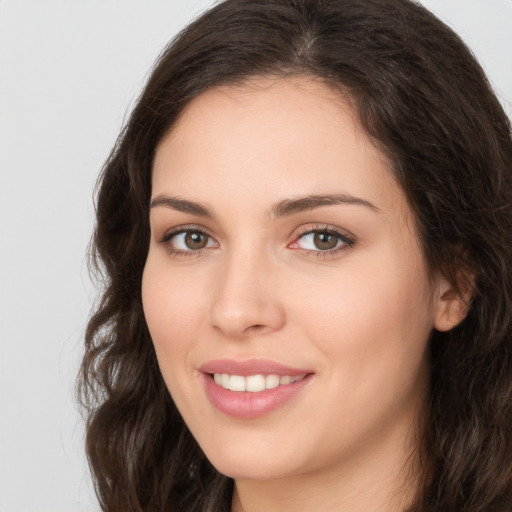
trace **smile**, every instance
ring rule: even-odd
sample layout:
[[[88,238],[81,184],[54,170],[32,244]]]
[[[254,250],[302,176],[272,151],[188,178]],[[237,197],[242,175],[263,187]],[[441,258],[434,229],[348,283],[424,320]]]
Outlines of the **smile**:
[[[303,390],[314,380],[315,374],[310,369],[294,367],[267,360],[255,359],[242,361],[238,360],[224,359],[207,362],[200,369],[204,391],[211,405],[224,415],[243,420],[254,420],[295,402],[298,397],[303,395]]]
[[[280,386],[285,386],[296,382],[305,378],[306,374],[295,376],[285,375],[281,376],[276,374],[265,375],[259,374],[246,376],[236,375],[232,375],[225,373],[214,373],[213,377],[216,384],[227,390],[238,392],[251,392],[253,393],[276,388]]]

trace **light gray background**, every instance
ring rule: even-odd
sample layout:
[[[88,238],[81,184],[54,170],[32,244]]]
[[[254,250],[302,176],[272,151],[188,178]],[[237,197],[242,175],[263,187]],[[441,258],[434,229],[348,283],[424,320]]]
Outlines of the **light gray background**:
[[[99,510],[92,491],[82,447],[84,429],[72,396],[85,324],[94,295],[86,270],[85,253],[93,222],[92,190],[99,170],[112,145],[152,63],[165,43],[192,17],[214,2],[210,0],[0,0],[0,512],[94,512]],[[424,0],[425,4],[458,31],[482,62],[509,115],[512,111],[512,0]]]

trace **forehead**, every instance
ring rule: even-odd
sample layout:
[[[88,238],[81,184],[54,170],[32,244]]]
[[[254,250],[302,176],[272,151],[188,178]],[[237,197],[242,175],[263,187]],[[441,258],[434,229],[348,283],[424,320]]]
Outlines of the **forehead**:
[[[325,123],[318,124],[319,118],[323,117],[326,123],[340,121],[337,114],[341,111],[344,117],[353,117],[352,128],[360,132],[364,139],[364,133],[353,114],[350,97],[329,86],[319,79],[303,76],[285,77],[254,77],[235,84],[216,86],[205,91],[186,105],[176,122],[159,144],[191,131],[198,135],[205,132],[210,128],[216,128],[229,123],[239,132],[249,124],[252,131],[263,126],[267,135],[277,136],[278,122],[297,120],[301,122],[293,130],[294,134],[299,134],[299,128],[306,128],[304,121],[317,117],[317,129],[321,129]],[[200,129],[199,124],[204,124],[205,131]]]
[[[270,201],[305,194],[345,193],[369,197],[370,202],[391,203],[402,193],[390,171],[391,164],[383,154],[372,144],[360,125],[347,98],[318,80],[301,77],[281,79],[259,78],[238,85],[213,88],[203,93],[189,104],[174,127],[161,141],[156,152],[153,173],[153,194],[199,195],[202,200],[219,192],[220,183],[232,195],[249,198],[254,202],[261,197]]]

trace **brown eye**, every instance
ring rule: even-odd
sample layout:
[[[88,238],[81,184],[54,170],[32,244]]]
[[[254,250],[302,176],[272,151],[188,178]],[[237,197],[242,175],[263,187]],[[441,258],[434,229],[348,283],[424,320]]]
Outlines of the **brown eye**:
[[[161,240],[162,243],[166,245],[169,251],[177,254],[181,253],[185,254],[206,249],[218,247],[217,243],[214,239],[204,232],[197,230],[184,230],[182,231],[166,234]]]
[[[332,234],[328,232],[315,232],[313,240],[314,244],[318,250],[327,250],[334,249],[338,245],[339,241],[339,236]]]
[[[188,249],[193,250],[198,250],[202,249],[206,247],[208,243],[208,237],[205,233],[191,231],[185,233],[184,242]]]
[[[334,253],[341,249],[352,247],[356,243],[354,239],[343,233],[330,228],[328,229],[313,229],[302,234],[298,238],[290,247],[293,249],[300,249],[309,251],[313,253],[319,254],[323,253],[328,254]]]

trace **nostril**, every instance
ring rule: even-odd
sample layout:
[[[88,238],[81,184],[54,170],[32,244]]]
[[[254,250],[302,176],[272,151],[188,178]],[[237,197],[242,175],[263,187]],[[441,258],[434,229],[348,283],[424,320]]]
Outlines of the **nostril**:
[[[267,326],[260,324],[257,324],[250,326],[246,329],[249,331],[251,330],[254,331],[259,331],[264,330]]]

